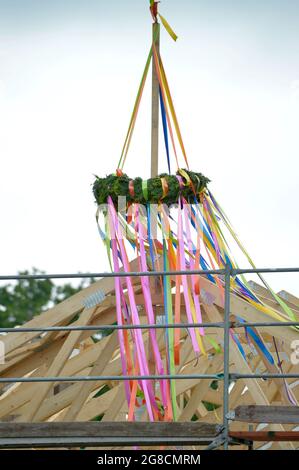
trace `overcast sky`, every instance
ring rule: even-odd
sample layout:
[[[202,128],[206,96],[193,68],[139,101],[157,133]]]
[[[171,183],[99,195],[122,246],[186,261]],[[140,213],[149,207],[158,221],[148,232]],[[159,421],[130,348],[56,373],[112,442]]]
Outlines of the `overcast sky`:
[[[151,38],[151,21],[147,0],[41,0],[0,0],[0,151],[1,161],[0,208],[1,226],[0,245],[1,275],[35,267],[51,272],[104,271],[108,267],[95,222],[95,206],[91,190],[94,174],[105,175],[115,171]],[[226,211],[243,242],[259,267],[299,266],[298,182],[299,54],[299,2],[292,0],[213,0],[163,0],[160,9],[180,38],[175,44],[163,30],[161,48],[191,168],[204,173],[212,180],[210,187]],[[129,175],[147,177],[149,173],[150,143],[150,94],[147,88],[125,170]],[[276,290],[286,288],[299,296],[299,274],[268,276]],[[161,145],[160,171],[166,170],[166,159]]]

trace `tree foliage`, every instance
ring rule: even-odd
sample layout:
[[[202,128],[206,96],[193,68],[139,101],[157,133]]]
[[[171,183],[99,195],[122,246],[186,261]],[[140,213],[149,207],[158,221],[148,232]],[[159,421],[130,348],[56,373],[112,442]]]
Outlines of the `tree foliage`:
[[[16,281],[0,286],[0,328],[13,327],[17,325],[21,325],[40,313],[45,311],[54,305],[66,299],[91,283],[93,279],[84,279],[77,287],[70,283],[56,284],[50,279],[41,280],[39,279],[21,279]],[[44,272],[33,267],[32,272],[26,271],[19,272],[20,275],[37,274],[44,274]]]

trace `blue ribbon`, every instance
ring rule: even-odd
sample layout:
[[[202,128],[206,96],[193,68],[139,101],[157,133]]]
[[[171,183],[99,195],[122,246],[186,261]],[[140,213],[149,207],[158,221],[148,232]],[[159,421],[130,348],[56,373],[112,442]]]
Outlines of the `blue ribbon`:
[[[147,212],[147,225],[148,237],[150,252],[150,256],[152,265],[152,269],[155,270],[155,261],[153,243],[151,233],[151,224],[150,205],[148,202],[146,206]]]
[[[274,365],[275,363],[273,357],[267,348],[258,335],[251,327],[244,325],[249,335],[259,348],[262,352],[270,364]],[[238,317],[237,316],[237,320],[243,323],[245,323],[245,322],[242,318]]]
[[[168,140],[168,135],[167,124],[165,106],[164,107],[163,97],[161,92],[161,88],[159,86],[159,90],[160,102],[161,112],[163,128],[164,139],[166,151],[168,168],[169,174],[171,174],[170,163],[169,147]]]

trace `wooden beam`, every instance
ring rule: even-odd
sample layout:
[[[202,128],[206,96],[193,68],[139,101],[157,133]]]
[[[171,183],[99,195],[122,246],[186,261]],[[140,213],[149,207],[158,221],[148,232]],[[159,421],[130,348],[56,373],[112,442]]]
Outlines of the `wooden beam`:
[[[151,178],[158,177],[158,166],[159,144],[159,82],[155,64],[154,58],[152,55],[152,93],[151,116],[151,168],[150,170]],[[158,22],[154,22],[152,26],[152,41],[155,46],[158,55],[159,57],[160,45],[160,25]],[[155,362],[154,351],[151,342],[149,340],[148,357],[149,374],[155,374]],[[155,240],[157,237],[157,226],[155,222],[151,229],[151,235]],[[156,310],[154,306],[154,317],[156,323]],[[155,381],[154,386],[155,388]]]
[[[274,320],[271,316],[267,315],[236,295],[232,293],[230,297],[231,311],[231,315],[236,315],[249,322],[269,322]],[[263,331],[282,340],[282,341],[291,343],[294,340],[299,340],[299,332],[289,327],[283,326],[283,321],[281,327],[263,327]],[[219,288],[208,280],[202,276],[200,276],[200,286],[201,284],[202,294],[204,291],[212,295],[212,300],[214,304],[223,309],[223,300]],[[290,320],[284,315],[278,312],[286,321]],[[223,319],[220,315],[218,321],[223,321]],[[203,302],[205,305],[204,299]]]
[[[263,391],[260,385],[260,380],[247,378],[249,379],[243,379],[255,403],[259,405],[265,405],[269,406],[270,403],[266,395]],[[253,373],[247,362],[245,361],[238,348],[236,344],[232,341],[230,341],[230,350],[229,348],[230,358],[234,361],[236,372],[248,374],[252,374]],[[221,316],[216,307],[214,305],[210,306],[204,306],[205,310],[210,318],[212,322],[217,321],[217,322],[221,320]],[[292,443],[282,444],[279,445],[283,448],[289,448],[294,449]],[[278,424],[277,426],[279,431],[285,431],[282,425]]]
[[[90,376],[102,375],[105,369],[112,357],[114,352],[117,348],[118,342],[118,338],[117,333],[115,330],[109,338],[105,348],[101,352],[90,371]],[[78,391],[78,395],[72,402],[64,418],[65,421],[74,421],[77,417],[80,411],[88,397],[95,385],[91,382],[82,382]]]
[[[47,398],[42,404],[36,416],[36,421],[41,421],[49,417],[68,406],[75,400],[79,392],[80,387],[80,383],[75,383],[55,396]],[[93,347],[91,351],[87,351],[80,354],[69,360],[62,371],[60,375],[70,375],[77,374],[88,375],[90,372],[90,367],[87,371],[82,369],[95,361],[109,338],[105,338]],[[121,375],[121,362],[119,358],[109,363],[104,370],[104,375]],[[161,349],[165,348],[164,336],[160,329],[157,335],[158,343]],[[90,382],[92,385],[92,391],[105,384],[105,381],[99,381],[95,382]],[[14,405],[15,410],[15,399],[11,402],[2,403],[2,407],[4,410]],[[30,390],[26,388],[26,393],[21,398],[24,402],[31,398]],[[94,414],[87,419],[91,419],[98,414],[96,409]],[[32,386],[31,391],[35,390],[36,384],[29,384]],[[84,410],[89,406],[89,402],[84,404]],[[91,403],[95,403],[98,398],[94,398]],[[147,342],[145,342],[145,346],[147,346]],[[81,357],[85,355],[87,357]],[[27,402],[27,408],[29,405]],[[24,417],[22,420],[25,421]]]
[[[198,381],[198,384],[193,388],[191,392],[191,396],[187,404],[183,409],[179,417],[179,421],[186,421],[190,420],[197,410],[209,389],[212,380],[203,379]],[[222,355],[218,355],[211,361],[204,364],[200,369],[200,373],[205,373],[210,374],[214,373],[216,374],[219,370],[220,365],[223,364],[223,359]]]
[[[68,332],[60,332],[51,342],[43,345],[34,352],[21,358],[19,363],[14,363],[10,368],[8,363],[7,365],[7,370],[0,373],[1,376],[10,377],[17,377],[25,375],[43,364],[45,360],[47,361],[50,356],[55,357],[60,349],[68,334]],[[95,312],[90,322],[90,325],[109,324],[115,322],[115,307],[102,310],[103,309],[98,307]],[[84,330],[79,338],[80,342],[94,334],[94,331]],[[79,326],[81,323],[80,317],[77,321],[72,323],[72,326]],[[144,317],[140,315],[140,320],[145,323],[146,321]]]
[[[283,300],[288,302],[298,307],[299,307],[299,301],[298,297],[295,296],[284,290],[281,290],[278,294]]]
[[[151,177],[153,178],[158,175],[158,156],[159,134],[159,82],[155,66],[154,59],[152,59],[152,110],[151,133]],[[160,42],[160,24],[156,22],[152,26],[152,33],[153,43],[155,39],[155,45],[157,53],[159,56]]]
[[[249,441],[272,442],[272,441],[283,442],[299,442],[299,431],[251,431],[253,432],[247,431],[231,431],[228,435],[232,438],[239,439]]]
[[[258,296],[261,301],[273,308],[282,313],[284,313],[283,309],[268,289],[253,281],[249,281],[250,286],[255,294]],[[285,304],[286,304],[292,309],[296,316],[298,316],[298,305],[291,303],[288,299],[282,298],[279,292],[277,296],[281,297]]]
[[[126,397],[124,384],[120,384],[119,386],[114,388],[118,391],[117,392],[113,401],[113,407],[111,403],[109,407],[103,417],[102,422],[107,421],[116,421],[118,415],[126,402]]]
[[[64,324],[84,309],[83,304],[85,299],[89,297],[92,294],[100,290],[106,295],[110,293],[114,290],[114,279],[106,277],[99,280],[50,309],[43,313],[42,313],[23,325],[25,327],[37,327],[58,326]],[[41,333],[35,332],[31,333],[27,332],[25,333],[11,333],[1,338],[5,346],[6,354],[23,345],[27,342],[38,336]],[[136,258],[130,262],[130,270],[134,271],[138,270],[138,258]],[[125,279],[121,277],[121,283],[125,283]],[[122,267],[120,271],[124,271]]]
[[[46,375],[50,377],[53,376],[59,375],[63,368],[66,362],[73,350],[75,345],[80,337],[83,331],[71,331],[68,335],[62,347],[51,365],[48,369]],[[44,382],[37,385],[35,389],[35,393],[33,394],[29,409],[25,418],[25,421],[33,421],[38,413],[40,406],[46,397],[49,391],[54,384],[50,382]],[[82,326],[87,325],[90,321],[94,313],[95,307],[91,308],[86,308],[83,312],[80,317]]]
[[[193,422],[181,423],[158,422],[145,424],[138,422],[53,422],[49,423],[0,423],[0,448],[17,448],[25,447],[29,448],[40,447],[76,447],[81,445],[90,446],[106,447],[108,445],[112,446],[121,444],[128,446],[145,445],[149,444],[172,445],[208,444],[218,436],[221,430],[221,426],[210,424]]]
[[[66,363],[61,372],[61,375],[70,376],[82,373],[83,370],[92,365],[105,347],[107,343],[108,337],[107,337],[70,359]],[[17,385],[18,387],[5,396],[0,396],[0,417],[4,416],[8,411],[12,412],[27,402],[31,400],[36,387],[36,383],[25,383]],[[51,347],[51,351],[48,351],[43,355],[44,361],[33,375],[38,375],[40,376],[45,374],[45,365],[48,369],[52,361],[57,355],[59,351],[59,347],[54,349],[54,355]],[[59,343],[61,348],[63,343],[60,339]],[[120,368],[115,372],[120,373],[121,369]],[[42,406],[44,407],[45,401]]]
[[[299,407],[293,406],[265,406],[249,405],[247,406],[238,406],[232,413],[232,419],[237,421],[241,421],[251,423],[265,423],[288,424],[299,424]]]

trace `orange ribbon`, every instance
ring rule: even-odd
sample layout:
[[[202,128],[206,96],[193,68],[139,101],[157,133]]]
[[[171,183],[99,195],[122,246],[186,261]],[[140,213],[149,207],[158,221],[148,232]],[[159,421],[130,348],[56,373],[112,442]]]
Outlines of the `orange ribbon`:
[[[161,179],[162,188],[163,194],[161,199],[163,199],[167,196],[169,189],[169,187],[167,181],[165,177],[161,177],[160,179]]]

